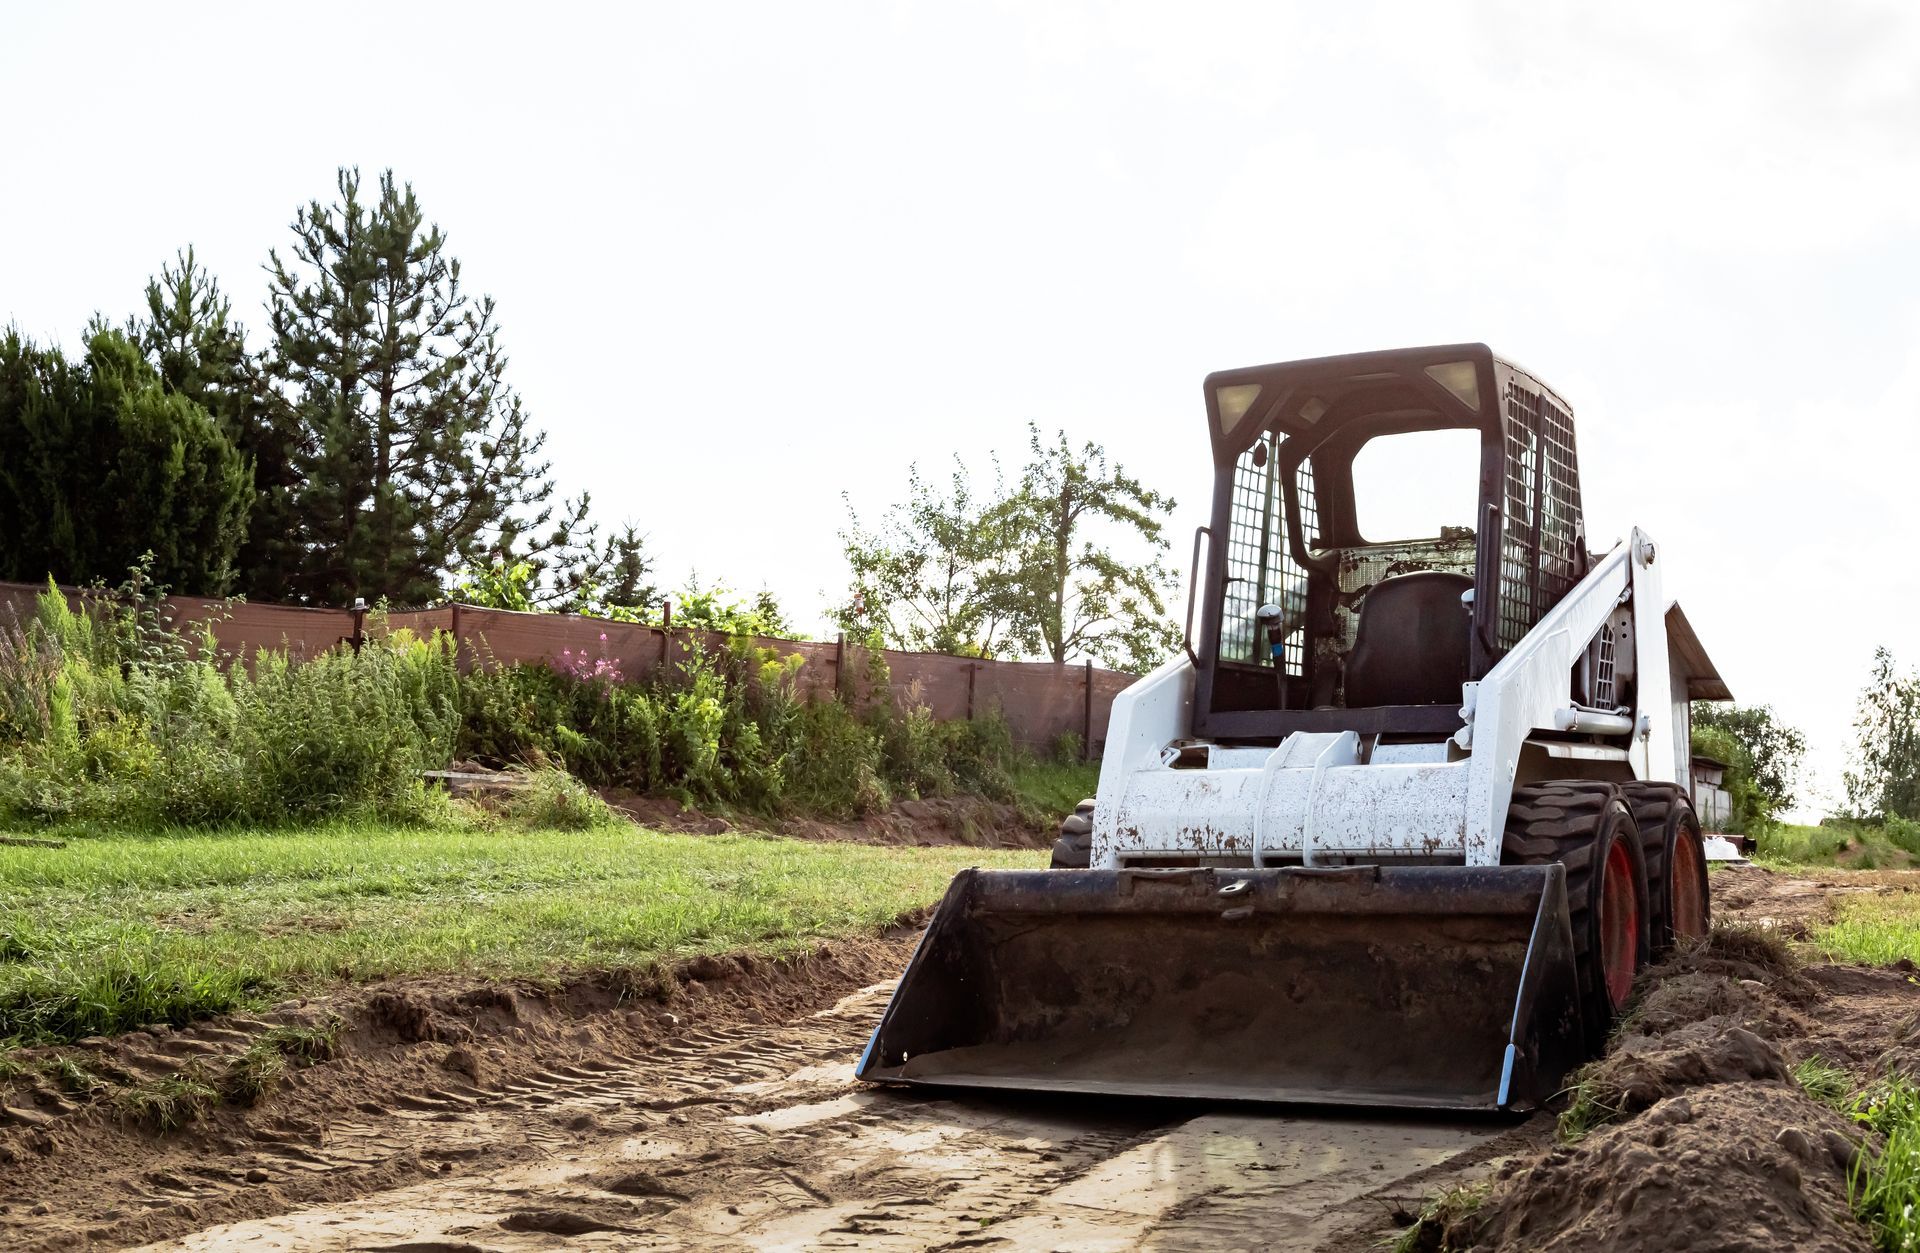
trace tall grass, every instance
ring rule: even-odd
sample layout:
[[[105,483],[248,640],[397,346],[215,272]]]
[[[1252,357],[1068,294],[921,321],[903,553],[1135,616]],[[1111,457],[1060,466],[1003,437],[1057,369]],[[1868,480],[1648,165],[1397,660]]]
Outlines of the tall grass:
[[[1857,1215],[1870,1227],[1877,1247],[1890,1253],[1913,1253],[1920,1248],[1920,1085],[1897,1073],[1873,1085],[1859,1096],[1854,1108],[1855,1119],[1884,1137],[1879,1153],[1861,1152],[1849,1180],[1849,1200]]]
[[[458,678],[447,639],[417,640],[403,632],[369,643],[357,653],[340,649],[295,666],[284,653],[262,651],[247,664],[222,665],[210,634],[192,640],[177,634],[149,598],[98,598],[77,613],[50,587],[30,620],[0,627],[0,820],[194,825],[291,823],[353,813],[391,817],[419,815],[429,805],[418,776],[449,761],[459,726]]]

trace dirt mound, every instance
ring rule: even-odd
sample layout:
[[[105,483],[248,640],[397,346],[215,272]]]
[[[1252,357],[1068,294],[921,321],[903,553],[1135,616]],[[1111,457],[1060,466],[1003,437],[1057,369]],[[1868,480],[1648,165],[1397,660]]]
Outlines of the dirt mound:
[[[1563,1130],[1579,1139],[1501,1169],[1480,1206],[1456,1205],[1420,1232],[1420,1247],[1489,1250],[1590,1250],[1693,1253],[1724,1249],[1868,1250],[1873,1242],[1848,1205],[1848,1174],[1868,1133],[1807,1095],[1792,1078],[1792,1066],[1813,1056],[1847,1069],[1861,1085],[1890,1066],[1920,1071],[1920,988],[1906,971],[1799,964],[1782,937],[1792,929],[1777,924],[1781,902],[1795,902],[1802,921],[1820,913],[1801,898],[1809,885],[1755,870],[1734,881],[1746,892],[1720,914],[1737,920],[1716,930],[1706,942],[1677,952],[1643,976],[1635,1004],[1602,1057],[1577,1074]]]
[[[625,788],[598,789],[605,802],[640,824],[654,829],[696,834],[767,831],[795,838],[819,841],[912,846],[961,846],[1040,849],[1050,847],[1057,835],[1053,819],[1038,824],[1023,817],[1015,806],[969,797],[901,801],[882,812],[848,820],[834,821],[794,817],[770,819],[752,815],[725,816],[683,807],[671,799],[634,793]]]
[[[1847,1205],[1847,1171],[1855,1151],[1852,1125],[1783,1082],[1719,1082],[1661,1100],[1633,1121],[1592,1134],[1577,1145],[1557,1147],[1531,1166],[1509,1166],[1486,1204],[1470,1220],[1473,1231],[1455,1233],[1458,1245],[1514,1253],[1558,1250],[1702,1253],[1707,1250],[1785,1249],[1866,1253],[1874,1245]],[[1767,1046],[1750,1034],[1728,1057],[1760,1058]]]

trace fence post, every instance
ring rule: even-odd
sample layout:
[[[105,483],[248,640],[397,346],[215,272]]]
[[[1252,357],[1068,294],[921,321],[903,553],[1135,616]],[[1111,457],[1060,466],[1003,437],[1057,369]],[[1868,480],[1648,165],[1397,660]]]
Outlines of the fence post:
[[[352,650],[356,655],[361,651],[364,641],[364,621],[367,607],[364,597],[356,597],[351,608],[353,625],[353,633],[350,640]]]
[[[663,616],[660,669],[663,675],[671,664],[672,601],[668,599],[663,602]]]
[[[974,720],[976,707],[975,698],[977,675],[981,667],[980,663],[976,661],[970,661],[967,665],[966,715],[968,721]]]
[[[462,604],[456,600],[451,606],[449,634],[454,638],[456,646],[456,670],[460,673],[467,673],[470,667],[470,658],[466,638],[461,628],[462,614]]]
[[[1093,661],[1090,656],[1085,662],[1084,676],[1085,680],[1083,721],[1082,754],[1083,763],[1091,760],[1091,750],[1093,723]]]

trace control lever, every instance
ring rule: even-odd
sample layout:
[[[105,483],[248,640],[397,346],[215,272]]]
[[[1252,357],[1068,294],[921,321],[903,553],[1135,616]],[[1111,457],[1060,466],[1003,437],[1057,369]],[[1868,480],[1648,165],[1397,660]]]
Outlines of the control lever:
[[[1284,710],[1288,708],[1288,696],[1286,650],[1285,640],[1287,632],[1283,607],[1277,603],[1269,603],[1259,606],[1256,615],[1257,622],[1264,628],[1275,674],[1279,709]]]

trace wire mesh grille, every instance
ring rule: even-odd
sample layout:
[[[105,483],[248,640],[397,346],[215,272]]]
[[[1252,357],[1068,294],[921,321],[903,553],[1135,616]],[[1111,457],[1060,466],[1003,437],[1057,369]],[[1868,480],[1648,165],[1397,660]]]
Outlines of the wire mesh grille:
[[[1284,501],[1279,486],[1277,442],[1270,434],[1241,455],[1235,469],[1226,548],[1227,581],[1223,598],[1219,656],[1224,661],[1272,665],[1270,652],[1256,619],[1261,604],[1278,601],[1291,619],[1299,617],[1305,604],[1306,572],[1293,560],[1286,541]],[[1302,466],[1300,506],[1304,525],[1311,533],[1318,520],[1312,502],[1310,473]],[[1303,674],[1303,632],[1297,630],[1288,638],[1287,673]]]
[[[1502,651],[1515,645],[1573,584],[1577,573],[1577,546],[1582,529],[1576,454],[1571,416],[1549,397],[1509,379],[1506,395],[1507,444],[1498,639]]]

